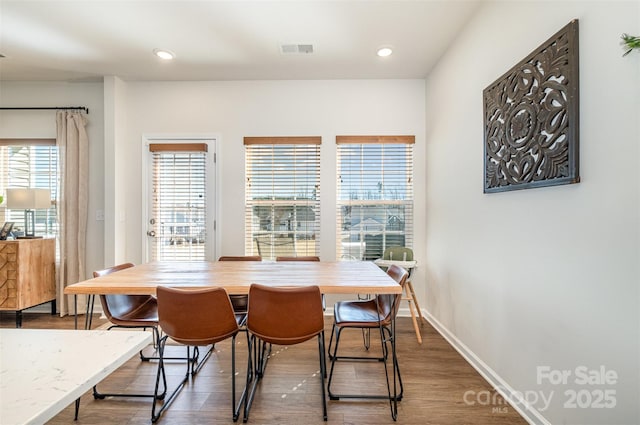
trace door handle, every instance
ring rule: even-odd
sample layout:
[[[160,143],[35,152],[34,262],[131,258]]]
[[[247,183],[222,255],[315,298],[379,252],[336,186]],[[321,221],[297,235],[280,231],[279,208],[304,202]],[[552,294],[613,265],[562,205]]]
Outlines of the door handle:
[[[147,231],[147,235],[151,237],[155,237],[156,236],[156,232],[153,230],[149,230],[151,231]]]

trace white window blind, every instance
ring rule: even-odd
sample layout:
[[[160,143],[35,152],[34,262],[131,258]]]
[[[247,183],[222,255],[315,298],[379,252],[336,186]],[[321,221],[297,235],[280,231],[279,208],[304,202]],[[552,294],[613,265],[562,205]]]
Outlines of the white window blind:
[[[250,255],[260,255],[265,259],[274,259],[278,256],[298,256],[319,255],[320,191],[320,137],[247,137],[244,139],[246,156],[245,215],[245,254]]]
[[[413,247],[413,152],[414,136],[337,136],[337,245],[336,250],[338,259],[347,260],[373,260],[381,257],[386,248],[394,246]]]
[[[55,143],[55,139],[0,139],[0,194],[6,196],[6,188],[34,188],[50,190],[52,200],[57,199],[58,183],[58,149]],[[35,234],[39,236],[47,236],[52,237],[58,235],[58,228],[56,212],[56,205],[53,201],[51,208],[35,210]],[[4,214],[0,221],[10,221],[15,223],[13,229],[15,236],[20,236],[24,229],[24,210],[0,210],[0,214]]]
[[[155,261],[169,260],[176,261],[205,260],[206,222],[206,168],[207,144],[194,143],[192,144],[150,144],[149,149],[152,154],[152,221],[151,226],[154,236],[151,243],[151,259]]]

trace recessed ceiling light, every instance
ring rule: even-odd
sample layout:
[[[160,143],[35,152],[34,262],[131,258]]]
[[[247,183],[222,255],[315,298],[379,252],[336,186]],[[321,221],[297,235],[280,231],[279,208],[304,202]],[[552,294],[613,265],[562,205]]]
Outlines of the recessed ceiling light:
[[[171,60],[175,58],[175,54],[172,52],[167,50],[161,49],[154,49],[153,52],[156,56],[162,59],[167,60]]]
[[[393,50],[389,47],[383,47],[379,49],[378,48],[377,55],[380,57],[385,57],[390,56],[393,52]]]

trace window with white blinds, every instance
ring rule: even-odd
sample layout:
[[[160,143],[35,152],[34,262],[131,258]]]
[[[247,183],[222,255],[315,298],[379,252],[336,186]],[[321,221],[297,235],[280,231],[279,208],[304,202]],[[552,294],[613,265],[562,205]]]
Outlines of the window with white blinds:
[[[152,144],[148,145],[152,156],[152,168],[151,233],[151,260],[156,261],[168,260],[175,261],[205,260],[206,224],[206,179],[207,145],[203,143],[167,144]]]
[[[246,137],[244,141],[246,157],[245,214],[245,254],[250,255],[260,255],[265,259],[274,259],[278,256],[298,256],[319,255],[320,191],[320,137]]]
[[[0,194],[6,197],[6,188],[28,188],[49,189],[53,200],[57,199],[58,183],[58,149],[55,143],[55,139],[0,139]],[[56,206],[53,201],[50,209],[35,209],[35,234],[39,236],[47,236],[52,237],[58,235],[58,228],[56,210]],[[13,234],[20,236],[24,231],[24,210],[0,209],[0,222],[14,222]]]
[[[413,247],[413,148],[415,136],[337,136],[337,258],[343,260],[373,260],[381,257],[386,248],[394,246]]]

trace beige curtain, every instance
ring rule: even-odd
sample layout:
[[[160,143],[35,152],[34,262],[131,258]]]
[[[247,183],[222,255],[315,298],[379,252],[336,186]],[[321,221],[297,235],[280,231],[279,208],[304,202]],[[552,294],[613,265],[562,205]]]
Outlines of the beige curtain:
[[[64,295],[63,291],[66,286],[86,279],[85,264],[85,254],[88,201],[88,139],[85,127],[87,122],[86,116],[79,112],[63,111],[58,111],[56,116],[57,126],[57,143],[59,154],[59,171],[60,185],[57,197],[57,208],[60,233],[58,240],[59,263],[57,267],[58,295],[60,316],[74,313],[73,296]],[[86,309],[86,296],[78,296],[78,313],[84,313]]]

